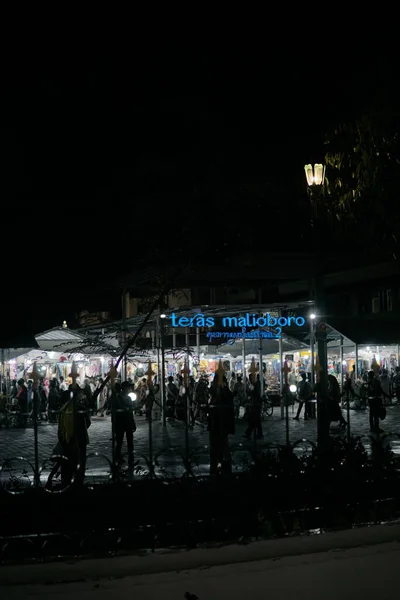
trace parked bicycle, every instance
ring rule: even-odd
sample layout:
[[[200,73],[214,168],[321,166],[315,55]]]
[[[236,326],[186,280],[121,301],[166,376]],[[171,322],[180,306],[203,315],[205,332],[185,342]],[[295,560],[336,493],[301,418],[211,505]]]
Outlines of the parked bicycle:
[[[269,399],[268,394],[265,394],[262,399],[261,416],[261,420],[263,421],[272,416],[273,414],[273,408],[274,408],[271,400]]]

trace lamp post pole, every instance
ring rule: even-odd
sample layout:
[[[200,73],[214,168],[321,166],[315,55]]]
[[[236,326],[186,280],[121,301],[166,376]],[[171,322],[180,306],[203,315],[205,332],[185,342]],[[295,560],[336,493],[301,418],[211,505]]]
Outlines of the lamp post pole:
[[[310,322],[310,367],[311,381],[312,389],[314,392],[315,382],[315,372],[314,349],[314,321],[316,317],[317,316],[313,313],[309,314]]]
[[[162,413],[162,420],[163,426],[166,426],[166,398],[165,363],[165,334],[164,323],[166,316],[165,314],[160,314],[160,319],[159,323],[160,331],[161,358],[161,391]]]
[[[318,204],[320,199],[324,197],[325,167],[321,164],[310,165],[309,163],[305,168],[308,193],[313,211],[312,228],[312,243],[315,256],[315,302],[319,315],[316,320],[315,337],[317,344],[317,348],[319,363],[319,381],[317,399],[317,433],[318,443],[322,445],[329,433],[329,429],[327,425],[326,403],[327,395],[327,333],[325,319],[324,315],[326,314],[324,287],[324,269],[322,259],[323,254],[322,249],[322,238],[320,234],[320,223],[318,223]]]

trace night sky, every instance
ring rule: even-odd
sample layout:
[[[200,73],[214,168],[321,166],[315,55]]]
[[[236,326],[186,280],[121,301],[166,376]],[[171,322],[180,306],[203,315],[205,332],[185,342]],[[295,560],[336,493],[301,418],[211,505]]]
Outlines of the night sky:
[[[183,234],[193,240],[193,250],[201,239],[210,258],[250,241],[261,215],[268,227],[266,248],[273,250],[284,225],[289,245],[306,209],[304,162],[324,160],[323,135],[338,120],[360,112],[394,77],[390,63],[337,59],[337,64],[291,53],[286,60],[278,50],[256,55],[240,51],[226,52],[217,56],[211,52],[141,55],[133,52],[117,59],[90,53],[76,61],[67,56],[25,58],[18,70],[10,68],[6,96],[10,115],[2,141],[5,195],[2,201],[2,320],[10,326],[41,331],[71,318],[78,309],[107,309],[111,304],[110,284],[117,278],[160,259],[173,261],[175,251],[181,251]]]

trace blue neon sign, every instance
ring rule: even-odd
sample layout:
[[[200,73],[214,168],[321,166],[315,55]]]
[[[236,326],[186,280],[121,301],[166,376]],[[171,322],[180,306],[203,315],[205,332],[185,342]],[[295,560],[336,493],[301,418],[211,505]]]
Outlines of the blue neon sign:
[[[222,318],[222,328],[259,328],[268,327],[280,329],[284,327],[296,326],[302,328],[305,324],[305,319],[302,317],[282,317],[272,316],[269,312],[260,317],[255,314],[246,313],[244,316],[227,316]],[[215,317],[207,317],[202,313],[198,313],[191,317],[179,316],[174,313],[170,316],[172,327],[215,327]]]

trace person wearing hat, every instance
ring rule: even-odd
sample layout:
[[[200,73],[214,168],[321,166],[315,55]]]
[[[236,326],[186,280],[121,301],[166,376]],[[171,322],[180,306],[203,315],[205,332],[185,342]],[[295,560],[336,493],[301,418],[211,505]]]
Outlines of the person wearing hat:
[[[115,402],[115,436],[116,440],[115,457],[115,462],[121,464],[122,462],[121,453],[124,436],[125,434],[128,450],[128,466],[133,469],[134,463],[134,453],[133,434],[136,430],[136,425],[133,414],[133,405],[129,394],[131,390],[131,385],[128,381],[124,381],[121,385],[121,391],[116,395]]]

